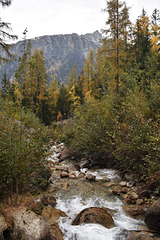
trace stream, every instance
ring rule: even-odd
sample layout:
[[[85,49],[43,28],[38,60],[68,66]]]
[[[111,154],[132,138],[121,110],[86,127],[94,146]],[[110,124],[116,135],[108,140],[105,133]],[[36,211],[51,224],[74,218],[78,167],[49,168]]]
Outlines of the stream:
[[[128,233],[131,230],[135,230],[139,229],[139,227],[144,225],[143,220],[135,219],[130,217],[125,214],[122,208],[123,203],[121,199],[116,196],[112,194],[111,188],[106,185],[103,179],[108,178],[110,182],[116,182],[120,181],[120,178],[116,172],[116,171],[109,169],[103,169],[89,170],[84,168],[80,170],[83,174],[90,173],[95,176],[97,181],[90,181],[83,179],[65,179],[62,181],[67,182],[68,186],[67,189],[60,188],[59,190],[53,193],[57,200],[56,208],[64,211],[67,215],[67,217],[60,218],[59,225],[63,233],[64,240],[123,240],[127,239]],[[116,227],[108,229],[98,224],[84,224],[77,226],[73,226],[72,222],[79,213],[84,209],[90,207],[103,207],[111,209],[113,219]],[[58,151],[53,153],[49,158],[53,163],[57,163],[59,155]],[[73,161],[68,161],[59,164],[65,167],[73,163]],[[52,185],[54,186],[57,181],[57,178],[54,178]],[[80,173],[75,171],[74,173],[76,176]],[[63,146],[61,143],[61,149]]]

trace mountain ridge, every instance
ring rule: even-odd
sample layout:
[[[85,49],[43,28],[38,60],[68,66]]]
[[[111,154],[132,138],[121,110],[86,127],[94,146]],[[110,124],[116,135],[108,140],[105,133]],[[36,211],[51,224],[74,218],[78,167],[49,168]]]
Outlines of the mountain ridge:
[[[59,82],[63,82],[67,81],[67,78],[74,64],[78,65],[77,66],[77,73],[79,74],[81,71],[85,61],[91,48],[96,52],[100,45],[100,41],[102,38],[102,34],[98,31],[91,33],[87,33],[83,35],[78,35],[77,33],[67,34],[50,35],[46,35],[24,40],[19,41],[13,45],[12,50],[11,48],[11,53],[16,55],[14,58],[14,60],[1,66],[0,67],[0,78],[1,80],[5,71],[8,78],[11,79],[14,77],[14,72],[18,66],[18,62],[17,59],[22,56],[24,48],[24,44],[28,44],[27,43],[30,39],[31,47],[32,54],[35,48],[43,50],[44,54],[48,79],[51,80],[51,76],[54,74],[58,81]]]

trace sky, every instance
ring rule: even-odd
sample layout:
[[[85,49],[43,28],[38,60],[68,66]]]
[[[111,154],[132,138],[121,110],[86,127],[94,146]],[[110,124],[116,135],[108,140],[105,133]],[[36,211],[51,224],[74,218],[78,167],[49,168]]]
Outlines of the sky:
[[[107,21],[107,13],[101,12],[106,6],[106,0],[26,0],[13,0],[11,7],[0,8],[0,16],[3,21],[11,23],[12,29],[12,34],[18,35],[18,40],[22,40],[24,31],[27,27],[28,32],[27,34],[27,38],[32,38],[41,36],[46,35],[69,34],[74,33],[80,34],[91,33],[97,30],[102,31],[100,30],[105,28],[105,21]],[[149,16],[152,15],[153,10],[156,8],[160,10],[160,0],[126,0],[127,6],[131,7],[130,12],[130,18],[133,23],[141,13],[143,8],[145,9]]]

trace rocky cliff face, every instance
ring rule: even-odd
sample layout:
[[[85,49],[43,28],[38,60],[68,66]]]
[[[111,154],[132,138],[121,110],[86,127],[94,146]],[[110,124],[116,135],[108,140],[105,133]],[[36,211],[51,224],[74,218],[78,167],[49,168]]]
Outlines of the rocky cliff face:
[[[50,80],[53,73],[58,81],[62,82],[66,81],[70,71],[75,63],[77,66],[77,71],[79,74],[81,70],[91,48],[93,48],[95,52],[100,45],[100,41],[103,36],[97,31],[91,34],[79,35],[74,33],[72,34],[62,35],[44,36],[35,38],[30,40],[31,46],[32,53],[36,47],[38,50],[43,49],[48,77]],[[0,80],[4,72],[6,72],[8,78],[13,78],[15,69],[18,67],[18,63],[17,59],[22,55],[24,47],[24,41],[19,41],[13,46],[11,51],[15,56],[14,60],[0,67]]]

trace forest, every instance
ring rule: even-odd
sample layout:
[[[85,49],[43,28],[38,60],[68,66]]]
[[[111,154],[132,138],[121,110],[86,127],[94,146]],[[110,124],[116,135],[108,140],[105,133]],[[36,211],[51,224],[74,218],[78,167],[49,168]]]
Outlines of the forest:
[[[106,7],[103,11],[107,13],[106,27],[103,31],[103,39],[99,48],[96,53],[91,49],[79,76],[74,65],[71,71],[67,83],[59,84],[54,75],[51,82],[48,82],[45,65],[45,58],[42,50],[35,49],[32,54],[30,41],[26,39],[27,47],[24,43],[23,55],[19,60],[19,66],[16,70],[14,82],[10,82],[5,73],[1,79],[0,100],[0,192],[3,197],[10,194],[11,200],[13,193],[19,194],[36,189],[42,190],[46,188],[49,171],[45,164],[46,154],[49,144],[49,139],[52,138],[56,141],[62,141],[76,154],[93,158],[115,168],[135,173],[140,180],[148,179],[152,176],[157,174],[160,166],[160,12],[156,8],[150,18],[144,9],[134,24],[130,21],[129,10],[125,2],[110,0],[106,2]],[[1,35],[5,37],[5,31],[9,26],[1,22],[0,29]],[[4,39],[0,39],[2,46],[9,55],[9,48]],[[0,5],[5,4],[9,6],[10,1],[0,1]],[[160,192],[160,181],[155,190]],[[24,31],[24,40],[28,32]],[[7,60],[0,57],[1,62]],[[17,36],[10,35],[11,39]]]

